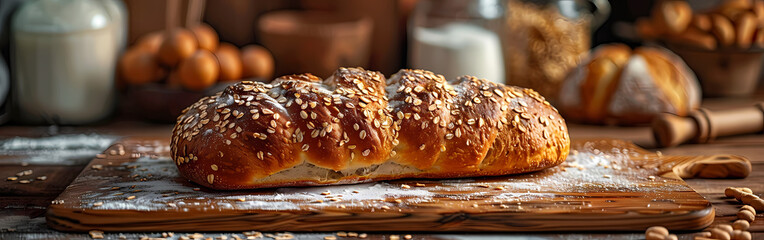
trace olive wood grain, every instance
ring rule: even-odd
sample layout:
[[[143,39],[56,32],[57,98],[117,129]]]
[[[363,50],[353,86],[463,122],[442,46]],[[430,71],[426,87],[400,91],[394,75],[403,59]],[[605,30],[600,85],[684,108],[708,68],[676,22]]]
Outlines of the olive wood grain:
[[[718,178],[745,178],[752,172],[752,166],[749,160],[743,156],[733,155],[713,155],[711,156],[673,156],[662,165],[663,168],[671,168],[674,173],[681,178],[685,179],[696,178],[705,178],[709,179]]]
[[[664,156],[641,149],[630,143],[617,140],[595,140],[575,141],[567,161],[561,166],[529,174],[482,178],[433,180],[411,179],[353,185],[299,188],[285,188],[239,191],[217,191],[203,188],[180,177],[169,155],[168,141],[156,139],[125,139],[109,148],[106,153],[119,152],[111,150],[125,149],[125,153],[94,159],[66,190],[49,206],[46,221],[51,228],[64,231],[86,231],[96,229],[108,231],[372,231],[486,232],[541,231],[640,231],[650,226],[661,225],[673,230],[703,229],[714,221],[714,209],[709,202],[689,187],[679,176],[706,176],[703,171],[687,166],[707,166],[720,160],[713,158]],[[731,158],[723,161],[736,162],[722,165],[734,170],[746,158]]]

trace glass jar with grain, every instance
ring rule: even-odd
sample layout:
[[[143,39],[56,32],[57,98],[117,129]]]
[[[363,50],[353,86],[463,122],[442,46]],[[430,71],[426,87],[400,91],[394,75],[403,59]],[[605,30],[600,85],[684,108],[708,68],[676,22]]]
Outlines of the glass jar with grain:
[[[570,69],[576,66],[582,58],[586,56],[591,46],[591,36],[592,30],[606,19],[609,12],[610,6],[606,0],[509,0],[504,41],[504,55],[506,60],[507,78],[507,83],[524,87],[532,88],[554,102],[562,82]]]

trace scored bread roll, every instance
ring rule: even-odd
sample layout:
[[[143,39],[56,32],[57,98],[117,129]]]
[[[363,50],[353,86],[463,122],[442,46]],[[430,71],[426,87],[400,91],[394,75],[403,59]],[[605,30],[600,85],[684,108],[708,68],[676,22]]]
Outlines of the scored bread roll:
[[[173,131],[171,154],[181,174],[196,183],[215,189],[245,189],[269,187],[344,184],[404,178],[445,178],[502,175],[535,171],[561,164],[567,156],[570,143],[565,122],[551,105],[533,90],[507,86],[468,76],[446,81],[443,76],[420,70],[401,70],[389,79],[377,72],[354,68],[341,68],[325,81],[310,74],[283,76],[268,84],[248,81],[238,83],[213,96],[203,98],[183,111]]]
[[[565,80],[560,96],[560,110],[567,119],[600,124],[636,124],[649,123],[656,114],[667,112],[674,113],[682,116],[699,107],[701,96],[696,77],[680,58],[669,51],[659,48],[641,47],[632,51],[628,46],[620,44],[597,46],[589,58],[572,71]]]
[[[741,13],[735,21],[736,33],[736,42],[739,48],[745,49],[750,47],[754,39],[754,34],[757,28],[756,17],[753,13],[747,12],[745,13]]]
[[[677,34],[683,32],[692,21],[693,13],[688,2],[679,0],[665,0],[658,2],[657,6],[653,8],[652,19],[656,27],[660,29],[660,31],[672,34]]]
[[[730,46],[734,43],[735,39],[735,29],[730,19],[729,19],[722,15],[718,14],[711,14],[710,16],[712,24],[712,32],[716,37],[720,46]]]
[[[752,8],[754,4],[752,0],[723,0],[716,8],[714,11],[731,18],[739,14],[740,13]]]
[[[688,28],[683,34],[667,36],[667,41],[678,44],[683,44],[689,46],[706,50],[713,50],[717,48],[717,41],[715,37],[711,34],[695,28]]]
[[[698,15],[694,15],[691,24],[691,26],[698,29],[698,30],[705,31],[710,31],[712,27],[712,25],[710,17],[706,14],[696,14]]]
[[[634,26],[637,34],[644,40],[658,40],[667,42],[674,46],[697,48],[696,50],[715,50],[719,49],[740,50],[745,50],[753,47],[760,48],[764,46],[759,44],[758,32],[764,27],[764,0],[724,0],[711,9],[707,9],[699,13],[694,13],[687,2],[682,0],[662,0],[656,2],[651,12],[651,17],[637,19]]]
[[[601,111],[610,98],[610,94],[615,91],[618,82],[616,77],[620,75],[621,71],[631,55],[631,50],[628,46],[622,45],[615,45],[611,48],[605,49],[595,52],[590,63],[588,63],[589,77],[585,87],[581,87],[581,95],[590,97],[582,99],[585,113],[589,119],[600,119],[605,117],[605,112]]]

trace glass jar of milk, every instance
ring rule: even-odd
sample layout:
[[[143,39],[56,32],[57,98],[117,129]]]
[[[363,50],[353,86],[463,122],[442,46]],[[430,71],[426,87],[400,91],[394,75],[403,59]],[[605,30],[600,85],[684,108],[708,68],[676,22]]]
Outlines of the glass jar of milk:
[[[12,20],[12,33],[11,57],[13,85],[13,98],[16,115],[22,123],[69,124],[82,124],[94,122],[105,118],[113,110],[115,98],[115,68],[117,59],[124,40],[124,8],[109,5],[120,3],[110,0],[32,0],[24,3],[17,11]]]
[[[410,67],[415,68],[429,70],[435,73],[444,75],[448,81],[463,75],[470,75],[496,82],[504,83],[505,75],[504,62],[500,37],[504,22],[505,4],[504,0],[423,0],[418,2],[411,16],[410,22],[409,45],[409,55]]]

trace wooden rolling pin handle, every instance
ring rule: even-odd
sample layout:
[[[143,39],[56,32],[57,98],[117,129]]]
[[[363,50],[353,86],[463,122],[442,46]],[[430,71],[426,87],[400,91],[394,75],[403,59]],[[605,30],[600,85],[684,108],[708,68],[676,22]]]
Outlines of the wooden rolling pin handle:
[[[764,131],[764,103],[759,103],[754,106],[736,109],[717,111],[712,111],[702,108],[690,114],[690,117],[682,117],[672,114],[665,113],[659,116],[653,121],[652,125],[654,136],[659,147],[669,147],[678,145],[687,142],[702,143],[706,143],[713,140],[717,137],[729,136],[743,134],[756,133]]]
[[[694,112],[688,117],[682,117],[672,114],[666,113],[662,114],[654,119],[652,126],[654,137],[659,147],[667,147],[676,146],[680,144],[691,140],[694,142],[706,142],[708,135],[708,122],[701,112]]]

